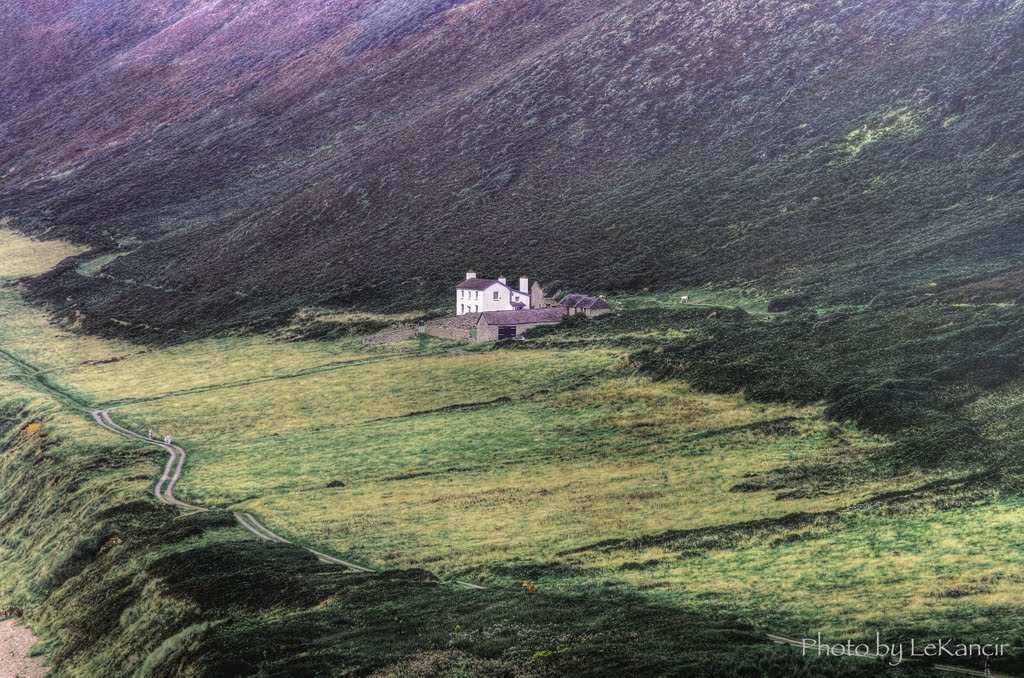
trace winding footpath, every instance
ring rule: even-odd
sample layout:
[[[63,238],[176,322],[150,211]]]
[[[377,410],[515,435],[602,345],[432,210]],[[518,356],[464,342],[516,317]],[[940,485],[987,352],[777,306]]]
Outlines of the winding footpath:
[[[153,492],[157,499],[164,503],[188,510],[207,510],[200,507],[181,501],[174,496],[173,490],[182,473],[187,454],[183,448],[172,443],[165,443],[139,434],[116,423],[112,418],[109,409],[94,410],[90,413],[97,424],[106,429],[122,436],[135,439],[158,446],[168,452],[169,456],[162,475],[154,487]]]
[[[187,510],[203,511],[207,509],[180,500],[174,494],[174,488],[181,476],[187,456],[184,448],[173,443],[166,443],[141,434],[119,424],[113,420],[110,409],[98,409],[90,412],[93,419],[101,427],[116,434],[156,446],[166,451],[169,455],[163,472],[153,489],[154,496],[163,503]],[[249,513],[232,512],[239,524],[261,539],[274,542],[290,544],[294,543],[268,529]],[[317,556],[322,562],[344,566],[353,572],[372,572],[373,570],[320,552],[313,549],[302,547],[307,551]]]
[[[6,677],[29,678],[40,678],[48,674],[50,670],[46,665],[46,657],[42,655],[32,655],[32,649],[38,640],[31,630],[13,619],[0,621],[0,676]]]

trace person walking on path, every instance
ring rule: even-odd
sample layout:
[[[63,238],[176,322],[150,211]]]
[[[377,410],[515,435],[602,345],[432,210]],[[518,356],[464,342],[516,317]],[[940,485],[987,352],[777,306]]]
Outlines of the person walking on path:
[[[148,437],[149,439],[153,439],[154,435],[154,431],[151,429],[149,429],[148,432]]]
[[[170,434],[166,434],[168,435],[165,435],[164,440],[165,444],[171,444],[172,440]]]

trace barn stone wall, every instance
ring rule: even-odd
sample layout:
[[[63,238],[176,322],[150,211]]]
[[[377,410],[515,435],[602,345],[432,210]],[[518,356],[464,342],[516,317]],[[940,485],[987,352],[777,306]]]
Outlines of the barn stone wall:
[[[477,336],[476,341],[480,342],[493,341],[498,341],[498,325],[488,325],[486,322],[482,321],[477,324]],[[515,325],[517,336],[521,335],[530,329],[544,325],[559,324],[551,322],[546,322],[542,323],[533,323],[519,324]]]

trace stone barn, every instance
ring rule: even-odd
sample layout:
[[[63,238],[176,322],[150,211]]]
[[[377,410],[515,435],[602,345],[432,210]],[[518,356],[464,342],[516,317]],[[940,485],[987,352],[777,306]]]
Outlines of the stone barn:
[[[603,315],[611,312],[611,307],[602,297],[598,297],[579,294],[568,294],[559,303],[559,307],[564,308],[567,315],[576,315],[580,314],[588,316],[594,316]]]
[[[538,326],[560,323],[566,314],[566,309],[557,307],[523,310],[481,312],[480,317],[475,326],[473,340],[479,342],[493,341],[515,338],[528,330]]]

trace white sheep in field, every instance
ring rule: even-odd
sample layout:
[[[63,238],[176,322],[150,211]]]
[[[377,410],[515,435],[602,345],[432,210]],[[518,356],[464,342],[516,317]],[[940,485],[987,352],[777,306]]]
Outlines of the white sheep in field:
[[[685,295],[680,297],[680,302],[689,302],[691,298],[690,297],[689,295]]]

